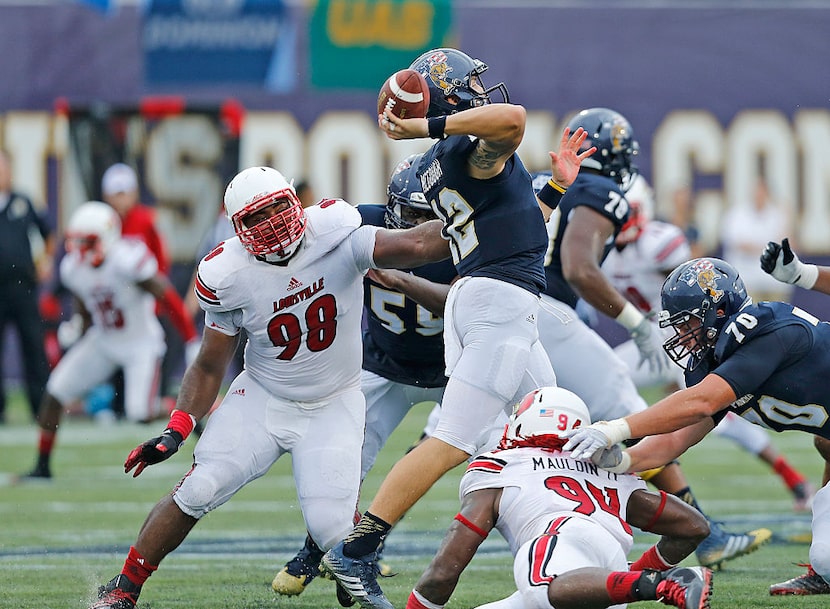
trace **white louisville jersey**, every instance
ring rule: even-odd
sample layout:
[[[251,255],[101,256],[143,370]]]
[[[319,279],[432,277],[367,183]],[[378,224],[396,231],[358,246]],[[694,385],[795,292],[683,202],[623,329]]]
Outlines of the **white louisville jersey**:
[[[195,288],[201,307],[206,311],[205,326],[228,335],[235,335],[244,327],[248,338],[245,354],[245,370],[273,395],[299,402],[322,402],[342,392],[359,388],[362,358],[361,325],[363,298],[363,277],[372,264],[376,227],[362,226],[359,212],[343,200],[327,200],[306,209],[307,222],[302,244],[286,265],[272,264],[257,259],[244,248],[236,236],[212,250],[199,264]]]
[[[631,474],[615,474],[599,468],[590,462],[573,460],[568,452],[548,451],[537,448],[517,448],[486,453],[471,461],[460,483],[460,496],[482,489],[503,488],[496,527],[508,543],[514,555],[523,544],[547,532],[554,523],[562,524],[561,518],[574,518],[587,519],[603,527],[618,541],[626,555],[630,550],[633,542],[632,529],[625,521],[627,505],[631,495],[635,490],[647,488],[645,484],[638,476]]]
[[[651,312],[657,313],[661,308],[660,295],[663,282],[669,273],[678,265],[689,260],[692,254],[688,242],[680,228],[668,223],[652,220],[646,224],[637,240],[629,244],[621,251],[615,249],[610,252],[602,266],[603,271],[618,291],[622,294],[644,314]]]
[[[94,330],[106,336],[109,345],[117,344],[108,341],[144,341],[151,340],[164,341],[164,333],[155,313],[155,298],[137,284],[155,276],[158,271],[157,259],[142,241],[130,238],[121,238],[112,244],[101,266],[94,267],[82,261],[77,252],[70,252],[62,259],[59,269],[62,283],[81,300],[92,317]]]

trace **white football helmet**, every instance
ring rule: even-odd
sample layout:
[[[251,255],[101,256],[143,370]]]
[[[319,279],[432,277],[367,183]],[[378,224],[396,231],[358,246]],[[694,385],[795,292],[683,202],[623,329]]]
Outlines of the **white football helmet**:
[[[243,170],[233,178],[225,191],[224,202],[226,213],[234,228],[242,244],[252,255],[264,258],[270,262],[277,262],[289,258],[301,243],[306,224],[306,215],[294,188],[279,171],[268,167],[254,167]],[[288,202],[288,207],[250,227],[245,220],[252,214],[277,203]]]
[[[100,266],[103,262],[109,249],[121,237],[121,222],[117,212],[108,204],[98,201],[89,201],[78,207],[69,220],[65,233],[65,243],[67,252],[76,253],[84,261],[95,267]]]
[[[499,447],[503,449],[532,446],[556,448],[556,442],[550,441],[557,439],[562,432],[591,424],[590,414],[586,405],[575,393],[560,387],[543,387],[527,393],[514,407]]]

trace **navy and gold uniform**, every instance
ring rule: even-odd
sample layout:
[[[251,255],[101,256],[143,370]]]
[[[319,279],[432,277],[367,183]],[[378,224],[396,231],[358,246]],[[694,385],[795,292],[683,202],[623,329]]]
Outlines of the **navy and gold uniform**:
[[[604,245],[599,265],[603,262],[614,245],[614,239],[629,216],[629,205],[620,187],[614,180],[599,174],[581,171],[574,182],[568,189],[548,225],[550,240],[546,261],[545,272],[547,283],[546,294],[574,308],[579,297],[563,276],[561,257],[561,244],[573,210],[579,206],[585,206],[611,221],[614,226],[614,234]]]
[[[363,369],[367,370],[392,381],[408,385],[431,388],[446,386],[447,379],[444,374],[443,337],[443,320],[401,293],[385,287],[367,277],[364,281],[364,310],[366,327],[363,338]],[[455,269],[449,259],[441,262],[426,265],[410,270],[415,275],[440,284],[449,284],[456,275]],[[359,205],[358,209],[365,224],[383,227],[386,207],[382,205]]]
[[[830,439],[830,391],[822,380],[830,374],[830,325],[793,305],[780,302],[763,302],[743,308],[726,320],[714,348],[694,370],[686,373],[687,384],[691,386],[699,382],[710,372],[723,378],[740,398],[728,408],[720,411],[712,418],[718,423],[730,410],[753,422],[778,432],[789,430],[804,431]]]
[[[446,234],[450,240],[454,263],[460,276],[488,277],[516,285],[536,294],[545,289],[543,265],[547,241],[544,221],[531,185],[531,177],[516,153],[506,163],[503,171],[497,176],[484,180],[476,179],[468,175],[467,160],[477,144],[477,140],[464,136],[454,136],[438,142],[424,155],[418,173],[424,194],[438,216],[444,221]]]

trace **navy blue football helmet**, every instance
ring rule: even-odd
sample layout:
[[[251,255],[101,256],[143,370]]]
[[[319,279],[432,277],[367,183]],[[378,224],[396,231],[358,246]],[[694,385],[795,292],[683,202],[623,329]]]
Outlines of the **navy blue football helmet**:
[[[400,162],[394,170],[387,188],[388,199],[386,204],[385,221],[387,228],[400,229],[415,227],[419,219],[429,220],[437,217],[423,194],[420,182],[416,176],[417,169],[424,154],[412,154]]]
[[[447,115],[491,103],[490,94],[499,90],[504,102],[509,102],[509,94],[503,82],[488,89],[484,87],[480,75],[488,69],[487,65],[458,50],[450,48],[440,48],[428,51],[420,56],[409,66],[423,75],[428,85],[430,96],[430,101],[427,113],[428,118]]]
[[[582,162],[581,166],[599,171],[602,175],[612,178],[626,189],[638,172],[634,159],[639,152],[639,145],[634,136],[633,130],[627,119],[616,111],[606,108],[590,108],[581,111],[571,119],[567,126],[573,134],[580,126],[587,131],[588,135],[580,150],[585,150],[593,146],[597,148],[596,152]]]
[[[726,320],[751,302],[743,281],[733,266],[718,258],[698,258],[684,263],[675,268],[665,281],[661,291],[662,310],[658,317],[660,328],[672,327],[676,334],[664,343],[664,348],[673,361],[690,371],[697,367],[714,345]],[[683,361],[690,355],[688,362]]]

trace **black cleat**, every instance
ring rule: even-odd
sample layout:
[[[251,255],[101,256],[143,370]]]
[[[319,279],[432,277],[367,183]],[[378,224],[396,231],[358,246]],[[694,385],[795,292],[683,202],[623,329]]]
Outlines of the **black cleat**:
[[[119,574],[104,586],[99,587],[98,594],[98,600],[90,605],[89,609],[134,609],[141,590],[141,586],[134,584],[123,574]]]

